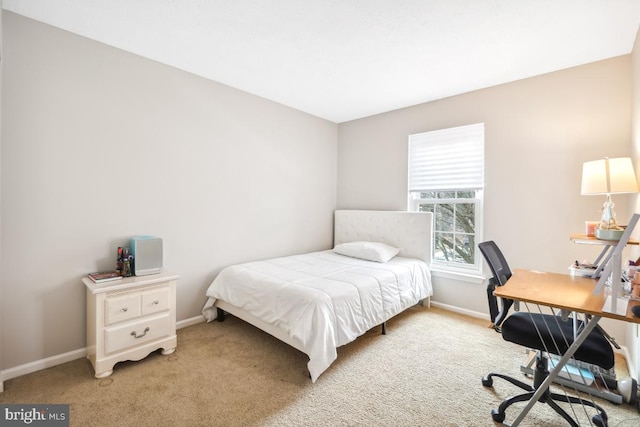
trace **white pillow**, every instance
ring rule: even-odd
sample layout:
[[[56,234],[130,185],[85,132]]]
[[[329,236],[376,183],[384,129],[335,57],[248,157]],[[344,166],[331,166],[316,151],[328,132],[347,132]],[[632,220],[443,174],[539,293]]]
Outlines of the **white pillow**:
[[[333,250],[337,253],[343,255],[376,262],[385,263],[394,257],[399,253],[400,249],[382,243],[362,241],[355,241],[357,242],[344,243],[335,246]]]

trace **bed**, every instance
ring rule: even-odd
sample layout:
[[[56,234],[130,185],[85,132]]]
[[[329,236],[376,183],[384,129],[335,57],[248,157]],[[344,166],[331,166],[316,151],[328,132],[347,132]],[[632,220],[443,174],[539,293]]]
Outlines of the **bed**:
[[[234,315],[272,335],[309,356],[308,371],[313,382],[337,359],[337,348],[351,342],[371,328],[381,325],[385,334],[385,321],[417,303],[428,307],[432,292],[431,275],[428,267],[431,257],[432,213],[388,211],[338,210],[334,214],[334,249],[235,265],[223,269],[206,290],[207,301],[201,313],[207,321],[223,320],[225,312]]]

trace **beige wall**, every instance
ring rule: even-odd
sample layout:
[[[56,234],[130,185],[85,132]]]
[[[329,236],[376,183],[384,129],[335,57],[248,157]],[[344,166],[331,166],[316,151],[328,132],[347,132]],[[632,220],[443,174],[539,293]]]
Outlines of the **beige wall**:
[[[494,240],[501,246],[512,268],[528,268],[567,273],[567,268],[575,259],[594,258],[598,252],[594,248],[575,245],[569,241],[569,233],[583,231],[585,219],[597,219],[604,197],[580,196],[581,167],[583,162],[600,158],[629,155],[630,125],[630,54],[608,60],[506,84],[342,124],[339,128],[338,167],[338,208],[407,208],[407,138],[408,134],[480,122],[485,122],[485,181],[484,240]],[[488,313],[485,285],[436,277],[433,301],[475,313]],[[629,196],[614,196],[621,223],[628,219]]]
[[[205,301],[204,291],[220,268],[236,262],[328,248],[332,245],[333,212],[336,198],[337,125],[272,102],[100,44],[5,11],[4,16],[4,75],[2,99],[2,185],[1,326],[3,369],[9,368],[85,347],[85,291],[80,278],[90,271],[115,268],[115,247],[126,244],[132,235],[149,234],[163,237],[165,268],[181,275],[177,292],[178,321],[198,316]]]

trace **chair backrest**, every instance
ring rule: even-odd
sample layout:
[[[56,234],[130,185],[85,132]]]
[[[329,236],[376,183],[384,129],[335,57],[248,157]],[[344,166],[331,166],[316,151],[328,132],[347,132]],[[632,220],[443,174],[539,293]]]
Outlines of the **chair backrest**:
[[[505,284],[512,274],[512,273],[500,249],[494,241],[488,241],[477,244],[492,272],[494,278],[497,282],[497,285],[501,286]]]
[[[494,241],[488,241],[477,244],[491,270],[493,275],[489,282],[488,291],[489,304],[493,326],[496,331],[500,332],[500,326],[507,316],[509,310],[514,302],[513,300],[501,298],[501,308],[499,313],[497,307],[497,300],[493,293],[495,286],[501,286],[505,284],[512,275],[511,271],[502,252]]]

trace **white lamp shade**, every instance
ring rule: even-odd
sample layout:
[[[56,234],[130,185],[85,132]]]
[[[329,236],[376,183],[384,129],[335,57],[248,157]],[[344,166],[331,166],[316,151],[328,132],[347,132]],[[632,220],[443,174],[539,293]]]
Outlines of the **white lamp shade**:
[[[638,186],[632,162],[629,157],[623,158],[607,158],[583,163],[581,194],[586,195],[611,194],[620,193],[631,193],[638,192]]]

